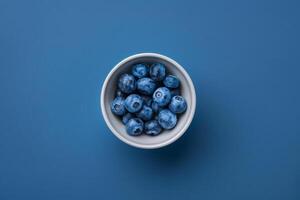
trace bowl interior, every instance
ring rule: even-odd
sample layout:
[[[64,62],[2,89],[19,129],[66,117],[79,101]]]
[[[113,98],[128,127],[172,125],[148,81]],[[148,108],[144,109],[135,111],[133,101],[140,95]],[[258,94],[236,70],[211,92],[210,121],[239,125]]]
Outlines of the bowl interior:
[[[118,64],[111,72],[107,78],[106,83],[103,88],[102,95],[103,104],[102,107],[105,116],[106,114],[106,121],[109,127],[115,135],[125,142],[129,144],[137,147],[146,148],[154,148],[166,145],[174,141],[182,135],[191,121],[193,117],[195,108],[195,93],[193,84],[191,82],[190,78],[184,70],[184,69],[172,60],[163,58],[162,57],[145,55],[146,56],[138,56],[131,59],[126,59]],[[113,114],[110,109],[110,104],[115,96],[115,92],[117,88],[117,81],[121,74],[126,73],[130,73],[132,65],[141,62],[159,62],[165,64],[167,70],[167,74],[176,75],[179,79],[181,83],[180,88],[182,96],[186,99],[188,107],[185,113],[177,116],[178,118],[178,122],[176,126],[171,130],[164,130],[160,135],[156,136],[151,136],[143,135],[135,137],[133,136],[129,136],[126,132],[125,126],[122,124],[121,119]]]

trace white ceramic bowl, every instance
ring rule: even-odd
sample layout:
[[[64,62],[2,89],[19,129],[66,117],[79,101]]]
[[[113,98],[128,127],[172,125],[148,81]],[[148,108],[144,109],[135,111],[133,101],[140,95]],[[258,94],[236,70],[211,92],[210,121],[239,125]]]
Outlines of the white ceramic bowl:
[[[162,55],[154,53],[141,53],[126,58],[116,65],[110,72],[103,83],[100,101],[102,113],[106,123],[114,135],[124,142],[135,147],[149,149],[159,148],[172,143],[182,136],[189,126],[193,118],[196,107],[196,95],[193,83],[190,77],[183,67],[173,60],[172,59]],[[137,136],[131,136],[126,133],[126,130],[120,119],[111,112],[110,108],[110,104],[114,98],[118,79],[121,74],[130,72],[132,65],[140,62],[157,62],[165,64],[168,74],[176,75],[181,82],[181,95],[186,99],[188,107],[185,113],[179,116],[177,125],[172,130],[164,130],[159,136],[149,136],[145,135]]]

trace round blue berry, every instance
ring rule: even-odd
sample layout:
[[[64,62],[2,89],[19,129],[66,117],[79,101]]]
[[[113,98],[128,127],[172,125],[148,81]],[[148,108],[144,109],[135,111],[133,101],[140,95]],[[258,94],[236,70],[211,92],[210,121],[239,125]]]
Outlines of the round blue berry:
[[[137,89],[141,94],[148,95],[152,95],[156,88],[156,83],[150,78],[149,78],[145,77],[147,78],[142,78],[138,79],[137,84]]]
[[[144,99],[144,104],[148,106],[151,106],[152,102],[152,98],[151,97],[146,95],[142,95],[143,101]]]
[[[178,95],[180,95],[180,90],[178,89],[172,89],[171,91],[170,89],[171,95],[171,97]]]
[[[122,116],[123,115],[126,113],[125,104],[124,98],[120,97],[117,97],[112,101],[111,106],[111,111],[116,115]]]
[[[140,111],[143,105],[143,101],[142,97],[136,94],[132,94],[128,96],[125,100],[125,107],[129,112],[134,113]]]
[[[181,96],[174,96],[174,98],[173,96],[169,105],[169,109],[174,113],[181,113],[185,112],[187,108],[187,104],[185,99]]]
[[[161,87],[157,89],[153,94],[153,101],[157,103],[158,105],[162,107],[167,105],[170,102],[171,98],[171,94],[169,89],[165,87]]]
[[[163,108],[159,106],[157,102],[152,101],[151,107],[152,109],[155,113],[159,113],[159,111],[163,109]]]
[[[171,88],[178,88],[180,84],[180,82],[178,78],[176,76],[172,75],[168,75],[168,77],[167,75],[163,82],[166,87]]]
[[[135,77],[140,78],[145,77],[147,76],[149,72],[149,68],[144,64],[137,64],[135,65],[134,65],[132,69],[132,73]]]
[[[158,81],[162,81],[165,77],[166,73],[166,69],[164,65],[160,63],[154,63],[150,68],[150,76],[153,80]]]
[[[132,113],[126,113],[122,118],[122,123],[126,125],[129,120],[135,117],[134,116]]]
[[[165,129],[170,129],[174,128],[177,122],[177,118],[176,114],[172,113],[171,111],[167,109],[164,109],[160,111],[158,117],[158,121],[162,128],[163,127]]]
[[[123,92],[127,94],[132,93],[136,88],[136,82],[134,76],[133,76],[129,74],[124,74],[120,76],[118,83],[118,88]]]
[[[162,129],[157,120],[152,120],[147,122],[146,122],[144,127],[145,131],[144,132],[148,135],[150,135],[155,136],[161,133]]]
[[[146,105],[144,105],[142,109],[137,113],[137,117],[141,118],[142,120],[147,121],[151,119],[153,115],[153,111],[152,108]]]
[[[126,125],[126,130],[129,135],[133,136],[137,136],[141,134],[142,134],[144,127],[144,123],[141,119],[137,118],[133,118],[129,120]]]

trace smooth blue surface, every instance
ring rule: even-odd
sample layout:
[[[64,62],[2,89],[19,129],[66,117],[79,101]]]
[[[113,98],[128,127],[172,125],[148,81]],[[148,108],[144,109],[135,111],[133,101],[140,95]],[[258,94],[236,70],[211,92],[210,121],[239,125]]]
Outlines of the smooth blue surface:
[[[300,124],[300,91],[300,52],[299,1],[268,1],[264,0],[248,1],[150,1],[146,2],[140,1],[24,1],[0,0],[0,200],[27,199],[204,199],[247,199],[300,200]],[[198,104],[195,118],[186,135],[173,145],[163,149],[151,151],[136,149],[123,144],[112,135],[106,126],[100,113],[99,102],[99,91],[106,75],[115,64],[124,58],[137,52],[157,52],[172,57],[184,66],[190,74],[197,89]]]

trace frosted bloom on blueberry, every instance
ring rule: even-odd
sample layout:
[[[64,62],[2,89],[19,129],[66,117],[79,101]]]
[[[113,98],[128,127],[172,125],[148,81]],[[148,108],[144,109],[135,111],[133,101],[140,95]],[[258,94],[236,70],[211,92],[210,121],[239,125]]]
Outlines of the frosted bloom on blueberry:
[[[146,134],[149,135],[155,136],[161,133],[162,129],[157,120],[152,120],[147,122],[146,121],[144,128]]]
[[[125,103],[124,98],[120,97],[117,97],[112,101],[111,106],[111,111],[115,114],[120,116],[124,115],[126,111],[125,107]]]
[[[146,78],[142,78],[137,81],[137,89],[141,94],[148,95],[152,95],[156,88],[156,83],[152,79],[145,77]]]
[[[153,94],[153,101],[155,102],[161,107],[165,106],[170,102],[171,98],[171,94],[169,89],[165,87],[161,87],[157,89]]]
[[[143,105],[143,101],[142,97],[136,94],[132,94],[128,96],[125,100],[125,107],[129,112],[134,113],[140,111]]]
[[[136,88],[136,82],[134,76],[133,76],[129,74],[124,74],[120,76],[118,83],[118,88],[123,92],[127,94],[132,93]]]
[[[176,76],[172,75],[168,75],[168,77],[167,75],[163,82],[166,87],[171,88],[178,88],[180,84],[180,82],[178,78]]]
[[[151,119],[153,115],[153,111],[152,108],[146,105],[144,105],[141,110],[137,113],[137,117],[141,118],[142,120],[147,121]]]
[[[135,77],[140,78],[146,77],[147,76],[149,72],[149,68],[144,64],[137,64],[135,65],[134,65],[132,69],[132,73]]]
[[[132,136],[136,136],[142,134],[144,128],[144,124],[142,120],[138,118],[133,118],[129,120],[126,125],[126,130],[128,134]]]
[[[165,66],[163,64],[159,63],[154,63],[150,68],[150,76],[153,80],[157,81],[161,81],[165,78],[166,72]]]
[[[181,96],[174,96],[171,100],[170,104],[169,105],[169,109],[174,113],[181,113],[185,112],[187,108],[187,104],[185,99]]]
[[[176,114],[172,113],[171,111],[167,109],[164,109],[160,111],[158,117],[158,121],[161,126],[165,129],[171,129],[175,127],[177,123],[177,118]]]

